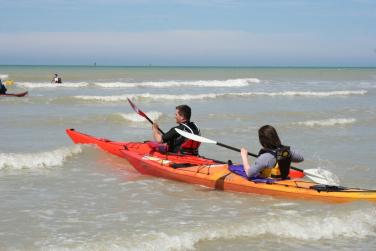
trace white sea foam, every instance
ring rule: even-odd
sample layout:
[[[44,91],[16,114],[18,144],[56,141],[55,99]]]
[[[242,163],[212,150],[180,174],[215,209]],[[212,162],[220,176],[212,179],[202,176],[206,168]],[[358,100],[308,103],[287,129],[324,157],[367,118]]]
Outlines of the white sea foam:
[[[137,83],[119,82],[109,82],[105,83],[94,83],[95,86],[98,86],[104,88],[133,88],[138,86],[138,84]]]
[[[149,236],[148,241],[140,241],[129,249],[134,250],[150,250],[160,247],[165,247],[161,250],[194,250],[197,243],[204,240],[227,239],[232,239],[242,237],[251,238],[255,238],[263,236],[275,236],[278,238],[290,238],[302,240],[311,240],[316,241],[322,239],[348,238],[361,239],[370,236],[376,236],[375,230],[376,224],[376,209],[369,209],[367,210],[357,210],[352,212],[328,214],[324,216],[313,215],[304,217],[304,220],[296,220],[296,214],[286,214],[282,218],[277,216],[273,220],[273,216],[264,218],[255,219],[250,222],[246,222],[242,224],[230,224],[223,226],[210,226],[206,228],[201,228],[194,231],[186,231],[179,235],[175,234],[171,235],[162,232],[158,233],[153,232]]]
[[[140,122],[145,122],[145,118],[133,112],[134,113],[129,113],[123,114],[125,113],[121,113],[117,114],[119,115],[124,119],[128,121],[137,123]],[[154,121],[155,120],[159,119],[163,114],[163,113],[156,111],[147,111],[149,112],[145,112],[150,119]]]
[[[320,126],[322,127],[327,126],[344,125],[348,124],[352,124],[356,122],[356,119],[354,118],[329,118],[331,119],[319,120],[311,120],[307,121],[297,122],[294,124],[311,127]]]
[[[343,91],[332,91],[324,92],[304,91],[289,91],[283,92],[265,93],[267,92],[261,93],[263,92],[258,93],[258,95],[275,96],[304,96],[321,97],[336,96],[340,96],[359,95],[364,95],[368,92],[365,90],[345,90]]]
[[[82,152],[82,146],[78,145],[74,145],[70,147],[62,147],[55,150],[42,152],[32,153],[0,153],[0,170],[7,169],[13,170],[24,169],[36,169],[60,166],[62,166],[65,160],[69,157]]]
[[[104,96],[87,96],[83,95],[79,96],[73,96],[77,99],[90,100],[95,100],[105,102],[120,102],[125,101],[129,98],[136,99],[164,100],[196,100],[213,99],[223,97],[237,97],[260,96],[297,96],[318,97],[339,96],[360,95],[364,95],[368,92],[365,90],[343,91],[321,92],[299,92],[295,91],[279,92],[249,92],[217,93],[195,94],[175,94],[153,94],[149,93],[131,94],[124,95]]]
[[[133,82],[119,82],[99,83],[95,83],[95,85],[105,88],[122,88],[145,87],[154,87],[158,88],[179,87],[187,86],[189,87],[193,86],[198,87],[243,87],[253,83],[259,83],[262,81],[257,78],[245,78],[243,79],[239,79],[217,80],[209,80],[187,81],[169,81],[147,82],[141,82],[137,83]]]
[[[93,100],[105,102],[114,102],[127,101],[127,98],[136,99],[140,99],[161,100],[187,100],[198,99],[215,98],[219,95],[215,94],[208,94],[186,95],[182,95],[162,94],[158,94],[145,93],[141,94],[132,94],[113,96],[74,96],[74,98],[86,100]]]
[[[261,80],[257,78],[244,78],[240,79],[216,80],[209,80],[187,81],[170,81],[136,82],[101,82],[91,83],[92,85],[97,86],[103,88],[125,88],[146,87],[150,87],[161,88],[190,86],[203,87],[243,87],[252,84],[261,82]],[[90,85],[88,82],[64,82],[60,84],[56,84],[48,82],[17,82],[16,85],[27,88],[51,88],[62,87],[77,88],[86,87]],[[8,75],[0,75],[0,77],[3,76],[5,79]]]
[[[229,240],[239,238],[246,238],[255,239],[267,236],[274,239],[283,239],[308,241],[331,240],[336,241],[338,238],[342,240],[349,239],[354,241],[363,239],[367,237],[376,237],[375,229],[376,227],[376,210],[373,208],[368,208],[347,212],[329,211],[323,215],[312,214],[307,216],[301,216],[300,212],[294,211],[281,215],[272,215],[267,217],[251,219],[253,221],[245,221],[241,223],[209,224],[205,228],[201,227],[195,227],[187,229],[173,230],[166,230],[152,231],[145,233],[130,234],[123,238],[107,239],[103,239],[99,242],[89,242],[83,243],[80,240],[75,248],[73,239],[66,242],[72,247],[69,250],[132,250],[195,250],[198,243],[202,241],[223,240]],[[47,245],[54,250],[67,250],[64,248],[54,247]],[[59,243],[60,245],[62,240],[60,237]]]
[[[62,87],[67,88],[80,88],[89,86],[89,83],[85,82],[65,82],[58,84],[47,82],[38,83],[26,82],[16,82],[17,86],[21,86],[25,88],[58,88]]]
[[[2,80],[6,80],[8,77],[8,75],[6,74],[0,74],[0,79]]]
[[[340,181],[338,177],[333,173],[319,166],[318,167],[314,174],[316,174],[322,177],[323,177],[324,180],[328,182],[326,183],[332,185],[336,185],[339,186],[340,185]]]

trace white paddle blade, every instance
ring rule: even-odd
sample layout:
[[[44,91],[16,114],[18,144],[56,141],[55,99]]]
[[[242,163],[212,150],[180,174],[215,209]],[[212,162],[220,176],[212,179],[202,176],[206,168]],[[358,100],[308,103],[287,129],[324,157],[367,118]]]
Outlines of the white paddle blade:
[[[330,185],[339,185],[339,179],[334,174],[329,171],[321,169],[305,169],[304,172],[307,177],[316,182],[321,184]]]
[[[184,137],[198,142],[207,143],[216,144],[217,142],[200,136],[198,135],[192,134],[185,131],[181,130],[177,128],[175,128],[176,132],[177,132]]]

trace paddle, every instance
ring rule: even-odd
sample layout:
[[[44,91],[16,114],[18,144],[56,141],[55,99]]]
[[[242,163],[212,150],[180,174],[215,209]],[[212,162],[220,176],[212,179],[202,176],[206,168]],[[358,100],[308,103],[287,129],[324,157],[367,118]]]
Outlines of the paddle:
[[[241,150],[238,148],[233,147],[216,141],[186,132],[176,128],[175,129],[178,133],[186,138],[203,143],[208,143],[213,144],[230,149],[234,151],[240,152]],[[326,179],[326,177],[320,174],[320,170],[316,169],[305,169],[305,170],[294,167],[291,166],[292,169],[302,172],[309,178],[314,181],[321,184],[325,184],[327,185],[331,183]],[[255,157],[258,157],[258,155],[248,152],[248,155]]]
[[[134,111],[140,115],[148,120],[152,125],[154,124],[152,120],[142,111],[137,107],[136,106],[128,97],[127,99]],[[159,132],[161,132],[161,134],[165,134],[162,130],[158,127]]]

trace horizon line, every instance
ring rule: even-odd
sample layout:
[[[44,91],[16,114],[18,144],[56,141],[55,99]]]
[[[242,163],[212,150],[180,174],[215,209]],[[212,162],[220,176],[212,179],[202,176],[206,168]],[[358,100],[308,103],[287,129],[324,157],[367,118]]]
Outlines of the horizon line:
[[[74,66],[72,67],[78,66],[91,67],[95,68],[96,67],[113,67],[146,68],[376,68],[376,65],[372,66],[373,65],[367,66],[356,66],[342,65],[344,66],[339,65],[335,66],[331,65],[152,65],[154,64],[136,65],[104,64],[0,64],[0,67],[19,66],[27,66],[34,67],[38,66],[53,67],[69,67]]]

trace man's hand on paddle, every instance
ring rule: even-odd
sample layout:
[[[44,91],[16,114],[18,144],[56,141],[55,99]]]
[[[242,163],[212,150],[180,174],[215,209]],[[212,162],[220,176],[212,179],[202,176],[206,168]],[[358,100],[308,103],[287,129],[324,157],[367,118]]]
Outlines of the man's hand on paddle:
[[[155,120],[152,125],[153,136],[154,138],[157,142],[162,143],[162,136],[159,130],[159,126],[157,122],[156,124]]]

